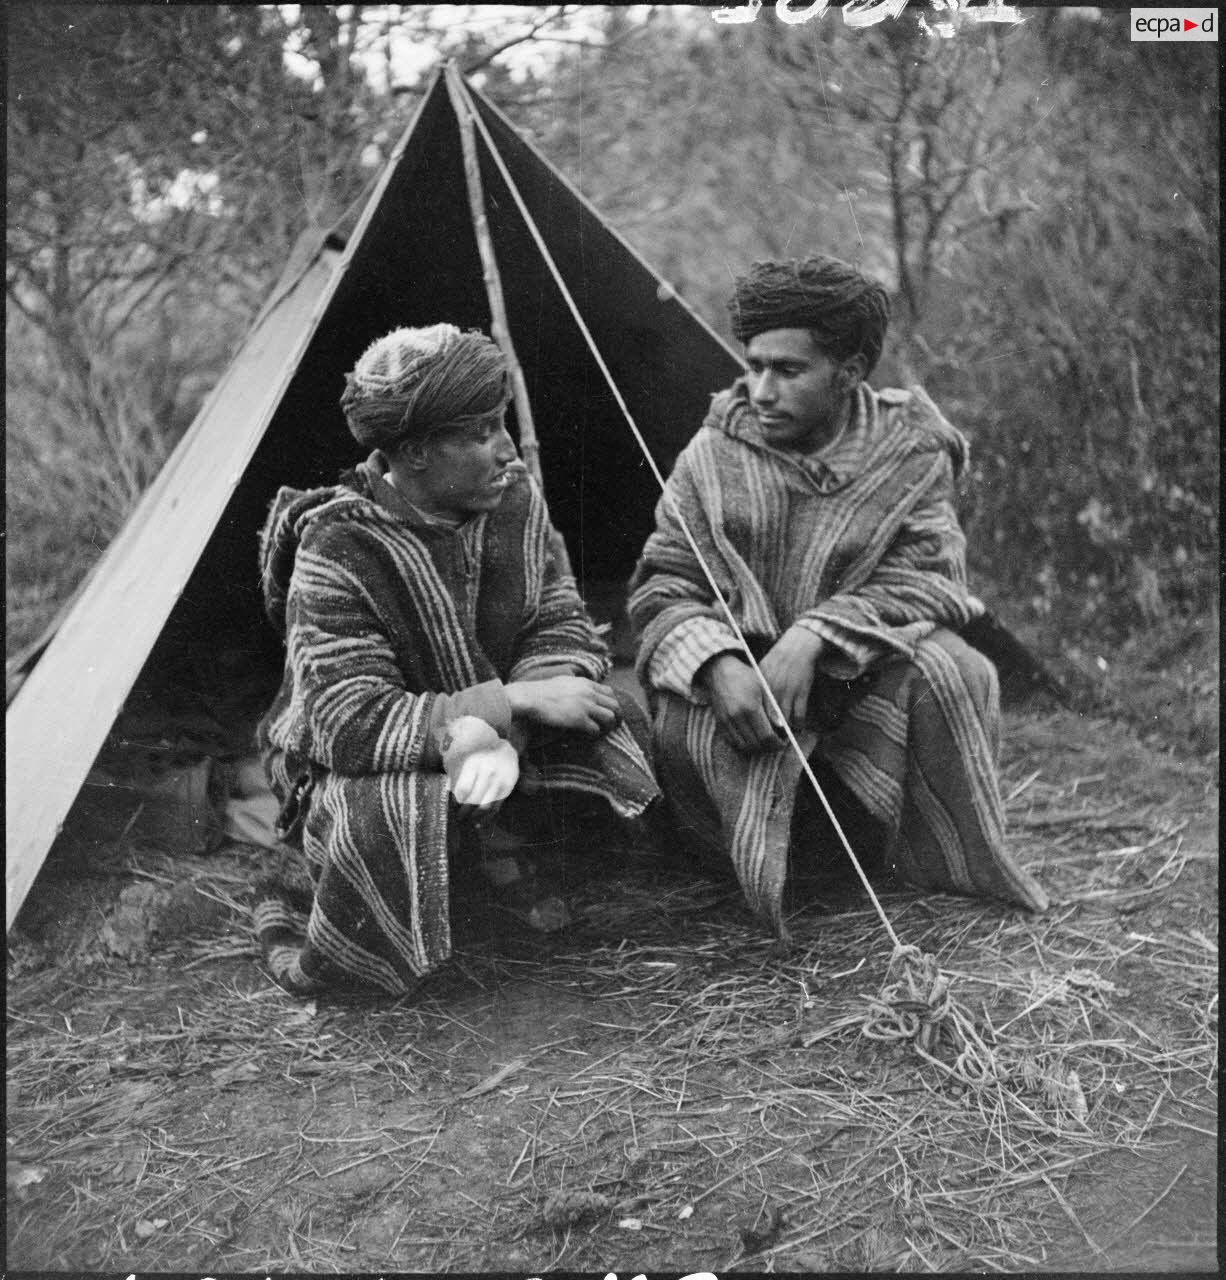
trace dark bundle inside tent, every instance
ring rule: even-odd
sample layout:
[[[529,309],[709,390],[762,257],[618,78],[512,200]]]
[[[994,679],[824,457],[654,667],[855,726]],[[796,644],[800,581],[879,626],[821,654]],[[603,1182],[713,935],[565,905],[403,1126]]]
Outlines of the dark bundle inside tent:
[[[67,609],[44,637],[9,667],[7,925],[13,918],[120,714],[171,690],[182,707],[206,687],[246,691],[254,707],[274,689],[282,655],[274,634],[262,619],[255,539],[277,487],[329,484],[358,458],[339,405],[346,372],[371,340],[392,328],[446,320],[462,328],[490,329],[491,308],[470,207],[457,117],[442,74],[435,78],[366,206],[348,225],[303,239],[243,347],[158,478]],[[737,354],[694,314],[485,98],[469,89],[483,143],[479,149],[486,218],[514,344],[532,409],[547,497],[575,571],[598,615],[628,576],[651,525],[658,490],[617,403],[518,205],[522,201],[657,463],[665,472],[702,419],[712,393],[732,381],[742,368]],[[1005,684],[1040,687],[1047,677],[989,616],[971,639],[1005,663]]]

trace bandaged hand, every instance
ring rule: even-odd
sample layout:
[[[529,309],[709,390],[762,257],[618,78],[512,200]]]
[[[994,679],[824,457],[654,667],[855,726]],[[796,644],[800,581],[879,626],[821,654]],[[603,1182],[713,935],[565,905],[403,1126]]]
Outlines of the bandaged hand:
[[[822,639],[804,627],[793,625],[784,632],[761,661],[759,665],[785,717],[794,730],[800,730],[806,718],[817,662],[823,647]]]
[[[459,808],[461,818],[477,812],[496,809],[514,788],[519,778],[519,757],[513,745],[500,737],[489,724],[475,716],[463,716],[445,726],[441,740],[443,769],[447,776],[449,788]]]

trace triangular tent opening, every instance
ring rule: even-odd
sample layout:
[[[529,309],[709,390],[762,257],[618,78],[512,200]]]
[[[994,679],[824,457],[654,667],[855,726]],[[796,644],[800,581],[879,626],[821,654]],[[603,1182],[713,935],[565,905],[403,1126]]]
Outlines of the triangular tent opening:
[[[330,483],[360,456],[338,406],[344,375],[367,344],[393,327],[445,321],[489,330],[491,317],[466,193],[457,120],[441,73],[435,76],[352,232],[322,236],[278,288],[176,451],[53,630],[44,648],[27,656],[7,712],[7,927],[13,919],[134,684],[203,647],[246,645],[253,663],[279,661],[274,637],[261,616],[256,559],[257,533],[278,486]],[[581,582],[624,581],[648,532],[659,491],[488,150],[481,145],[481,175],[512,336],[528,387],[550,507]],[[702,419],[712,392],[730,382],[741,366],[735,354],[652,270],[488,100],[469,88],[477,109],[658,463],[665,470]]]

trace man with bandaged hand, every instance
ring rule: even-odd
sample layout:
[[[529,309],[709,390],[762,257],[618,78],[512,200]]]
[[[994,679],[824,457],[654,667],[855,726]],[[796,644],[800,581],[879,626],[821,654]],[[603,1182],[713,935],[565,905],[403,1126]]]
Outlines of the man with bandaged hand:
[[[558,810],[596,804],[612,824],[640,819],[659,796],[648,756],[650,731],[638,706],[605,683],[611,662],[569,576],[554,561],[548,512],[504,425],[509,393],[506,360],[488,336],[441,324],[391,332],[359,358],[340,402],[350,431],[369,456],[334,487],[278,493],[262,536],[262,582],[267,613],[287,646],[282,686],[258,733],[271,783],[282,803],[282,838],[301,855],[302,885],[269,879],[254,913],[266,961],[280,984],[298,993],[354,983],[401,994],[450,955],[449,878],[453,863],[476,857],[497,889],[518,892],[514,823],[524,828]],[[521,901],[527,923],[548,928],[562,919]]]

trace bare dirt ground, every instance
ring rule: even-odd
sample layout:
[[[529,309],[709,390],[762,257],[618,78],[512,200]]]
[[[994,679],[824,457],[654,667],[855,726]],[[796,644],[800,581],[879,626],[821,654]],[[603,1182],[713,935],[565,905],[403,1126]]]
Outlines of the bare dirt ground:
[[[881,900],[902,941],[934,954],[991,1054],[991,1078],[975,1084],[951,1072],[952,1053],[864,1035],[865,1011],[887,977],[890,943],[862,890],[837,891],[795,915],[795,945],[781,954],[747,914],[736,891],[680,868],[629,864],[616,850],[594,849],[569,874],[574,927],[550,938],[527,933],[476,897],[458,903],[456,960],[408,1000],[293,1000],[267,980],[247,935],[246,888],[262,851],[233,843],[210,857],[178,857],[121,835],[49,865],[11,937],[8,967],[8,1266],[15,1270],[325,1272],[760,1270],[1216,1270],[1217,926],[1217,774],[1212,762],[1156,752],[1113,723],[1063,712],[1008,715],[1003,777],[1014,844],[1054,897],[1049,913],[1035,919],[983,903],[889,891]],[[161,911],[146,938],[120,926],[156,898]]]

